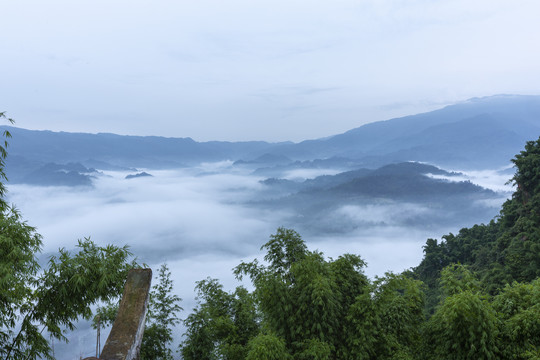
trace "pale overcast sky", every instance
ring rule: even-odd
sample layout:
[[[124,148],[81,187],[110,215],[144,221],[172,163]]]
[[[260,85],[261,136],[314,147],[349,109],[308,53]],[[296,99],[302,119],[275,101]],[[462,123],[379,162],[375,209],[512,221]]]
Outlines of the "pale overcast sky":
[[[300,140],[336,134],[372,121],[431,110],[456,101],[501,93],[540,94],[540,0],[234,0],[46,0],[0,0],[0,109],[17,120],[17,126],[34,129],[189,137],[199,140]]]

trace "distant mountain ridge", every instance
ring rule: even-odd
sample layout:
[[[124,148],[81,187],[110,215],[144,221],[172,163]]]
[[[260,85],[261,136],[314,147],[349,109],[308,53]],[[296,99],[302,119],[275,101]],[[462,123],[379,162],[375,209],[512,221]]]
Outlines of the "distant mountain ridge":
[[[91,134],[28,130],[9,126],[0,127],[10,131],[13,137],[10,141],[10,155],[20,156],[46,162],[74,162],[97,161],[116,166],[151,167],[156,168],[165,167],[184,166],[203,161],[219,161],[224,159],[240,157],[247,152],[263,150],[267,148],[270,144],[260,141],[246,142],[223,142],[215,141],[200,143],[188,138],[171,138],[152,136],[127,136],[105,133]]]
[[[492,208],[484,205],[485,200],[501,198],[499,194],[467,181],[445,180],[461,174],[446,171],[431,165],[411,162],[386,165],[377,169],[362,169],[331,175],[325,175],[299,182],[289,180],[272,178],[260,182],[264,185],[263,192],[255,204],[272,210],[289,209],[291,214],[295,214],[290,222],[307,233],[351,231],[350,224],[346,221],[347,217],[341,210],[345,208],[392,206],[397,209],[409,208],[412,212],[397,210],[394,217],[388,216],[388,222],[399,226],[412,225],[419,227],[447,226],[474,221],[479,222],[496,214]],[[374,225],[357,221],[357,226],[370,226]],[[445,178],[435,178],[429,175],[439,175]]]
[[[100,170],[128,168],[147,168],[151,169],[190,166],[198,163],[231,160],[238,166],[250,167],[262,173],[269,173],[290,168],[338,168],[343,171],[363,167],[372,169],[391,163],[411,161],[425,162],[448,168],[473,169],[498,168],[509,164],[508,160],[521,150],[526,141],[537,138],[540,134],[540,96],[499,95],[473,99],[430,112],[370,123],[338,135],[295,143],[290,142],[270,143],[262,141],[240,142],[225,142],[221,141],[197,142],[190,138],[171,138],[151,136],[124,136],[112,134],[90,134],[27,130],[14,127],[0,126],[12,133],[7,167],[8,173],[16,169],[25,173],[13,174],[15,179],[28,174],[48,163],[66,164],[72,162]]]
[[[331,175],[323,175],[300,182],[289,180],[272,178],[261,181],[261,183],[280,192],[313,193],[329,192],[334,197],[342,195],[349,196],[358,195],[372,197],[405,198],[410,195],[415,199],[430,197],[431,198],[441,195],[446,196],[477,194],[478,193],[493,195],[492,191],[467,182],[459,181],[450,181],[433,178],[427,175],[441,175],[449,179],[460,174],[446,171],[431,165],[414,162],[405,162],[386,165],[374,170],[365,168]],[[439,191],[444,188],[442,192],[433,191],[437,186]]]
[[[367,166],[376,167],[386,163],[408,161],[422,161],[450,167],[459,166],[474,168],[485,168],[501,166],[503,159],[509,159],[522,148],[526,141],[536,138],[540,135],[540,96],[500,95],[473,99],[430,112],[370,123],[338,135],[323,139],[306,141],[293,145],[287,144],[279,146],[272,151],[293,157],[291,153],[295,154],[297,158],[325,158],[335,156],[356,159],[362,159]]]

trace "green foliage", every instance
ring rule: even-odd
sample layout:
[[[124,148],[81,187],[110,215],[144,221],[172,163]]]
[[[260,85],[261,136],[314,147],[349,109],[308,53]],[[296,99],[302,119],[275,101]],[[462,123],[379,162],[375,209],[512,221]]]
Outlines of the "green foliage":
[[[245,360],[290,360],[291,358],[290,354],[286,350],[285,342],[277,336],[273,335],[267,335],[259,334],[250,341],[248,345],[248,352]]]
[[[78,252],[72,254],[61,248],[59,257],[53,256],[48,263],[48,267],[39,272],[35,255],[41,245],[39,237],[17,219],[14,224],[17,229],[9,229],[6,233],[2,231],[0,248],[7,249],[11,254],[18,253],[20,263],[13,266],[11,271],[2,271],[2,309],[0,354],[3,359],[36,358],[41,357],[50,358],[51,349],[43,333],[47,332],[52,339],[65,340],[65,331],[74,329],[76,321],[81,317],[88,319],[92,316],[91,306],[100,301],[105,301],[120,294],[128,270],[134,266],[126,261],[130,254],[126,247],[121,248],[110,245],[104,248],[98,247],[88,239],[78,242]],[[1,257],[1,269],[11,266],[9,257]],[[29,241],[25,244],[13,243],[14,240]],[[17,234],[10,237],[12,231]]]
[[[210,324],[211,319],[206,309],[200,308],[202,309],[193,309],[193,312],[183,321],[187,329],[184,334],[185,338],[183,342],[179,345],[179,350],[182,355],[183,359],[189,360],[192,359],[212,360],[217,358],[215,351],[214,339]]]
[[[296,353],[294,359],[297,360],[331,360],[331,346],[327,343],[315,338],[315,339],[304,340],[300,346],[301,350]]]
[[[186,359],[368,359],[537,359],[540,352],[540,295],[538,279],[530,283],[515,283],[502,288],[501,284],[527,271],[526,279],[535,275],[536,263],[528,261],[538,255],[534,247],[518,248],[517,240],[526,245],[528,237],[536,231],[532,210],[514,218],[513,223],[508,223],[508,206],[497,221],[462,230],[456,235],[445,235],[441,243],[429,238],[424,248],[425,258],[416,269],[400,274],[388,274],[371,282],[361,273],[365,264],[359,256],[347,254],[327,261],[321,252],[309,251],[296,231],[280,228],[261,249],[266,250],[265,265],[256,260],[238,265],[234,271],[239,280],[248,275],[254,286],[253,305],[248,311],[254,319],[260,314],[260,328],[254,327],[244,351],[231,354],[224,351],[232,343],[225,335],[239,330],[233,326],[230,315],[230,297],[214,279],[199,283],[200,307],[186,320],[187,338],[182,349]],[[426,321],[424,300],[426,294],[429,301]],[[537,196],[531,193],[529,203]],[[514,198],[508,204],[515,205]]]
[[[109,326],[113,324],[116,318],[118,311],[120,298],[115,298],[117,299],[112,299],[99,306],[94,312],[95,314],[92,320],[92,328],[97,330],[98,326],[102,328]]]
[[[140,352],[140,359],[162,359],[173,360],[172,350],[170,348],[170,344],[172,341],[172,331],[170,328],[162,327],[155,323],[151,323],[145,325],[144,334],[142,340]]]
[[[170,346],[173,339],[172,334],[173,327],[181,322],[176,313],[183,310],[178,303],[182,300],[176,295],[172,294],[173,288],[173,282],[170,278],[171,274],[168,268],[167,264],[162,264],[158,272],[157,278],[158,282],[152,286],[149,298],[148,311],[146,317],[146,322],[140,352],[140,360],[148,359],[165,360],[173,359],[172,351]],[[97,308],[95,317],[94,315],[92,326],[96,330],[98,326],[105,327],[113,324],[118,313],[120,298],[116,298],[106,303]]]
[[[253,295],[246,292],[252,301],[246,312],[248,319],[256,319],[255,325],[238,351],[233,354],[225,350],[238,345],[229,336],[240,330],[231,317],[232,295],[225,292],[215,279],[203,281],[197,286],[201,301],[198,308],[186,320],[187,331],[182,350],[185,359],[421,359],[538,359],[540,354],[540,241],[540,140],[528,143],[525,150],[513,160],[518,170],[512,180],[518,188],[513,197],[504,204],[500,216],[489,223],[461,229],[458,234],[444,235],[442,242],[429,238],[424,247],[424,258],[416,269],[400,274],[390,274],[370,282],[361,271],[365,264],[359,256],[347,254],[327,261],[321,252],[309,251],[299,234],[292,230],[280,228],[261,249],[266,251],[264,265],[256,260],[238,265],[233,271],[238,279],[248,276],[254,287]]]
[[[443,269],[442,273],[441,282],[446,295],[433,315],[425,325],[425,345],[432,357],[436,359],[498,359],[498,338],[499,321],[493,308],[487,297],[478,290],[478,282],[467,268],[461,265],[451,265]]]
[[[149,319],[161,326],[168,327],[176,325],[180,321],[175,314],[183,309],[177,304],[182,300],[176,295],[172,294],[173,288],[173,282],[170,278],[171,274],[167,264],[162,264],[158,272],[158,283],[153,286],[150,295],[149,311],[147,317]]]
[[[444,293],[447,296],[455,295],[464,291],[472,291],[476,292],[480,290],[480,284],[471,271],[466,266],[459,264],[453,264],[444,268],[441,272],[440,282]]]
[[[498,321],[496,314],[491,305],[480,293],[467,290],[447,297],[428,322],[426,329],[427,346],[435,359],[497,359],[497,341]]]
[[[511,180],[517,186],[517,190],[513,197],[523,203],[528,202],[534,194],[540,194],[540,139],[534,141],[528,141],[525,146],[525,150],[516,155],[512,161],[518,170]]]
[[[393,359],[397,357],[407,357],[418,352],[421,343],[420,326],[424,319],[423,313],[424,299],[421,282],[414,280],[403,274],[396,275],[388,272],[385,277],[379,278],[374,282],[372,296],[374,302],[375,312],[377,340],[374,345],[377,359]]]
[[[158,283],[153,286],[150,295],[149,306],[146,321],[146,326],[144,331],[140,353],[140,360],[146,359],[167,360],[173,359],[172,352],[170,348],[173,339],[172,334],[172,328],[180,322],[177,313],[183,310],[179,305],[181,299],[176,295],[172,294],[173,288],[173,282],[170,278],[171,274],[168,268],[167,264],[162,264],[158,272]]]
[[[22,221],[19,213],[14,209],[3,210],[0,216],[0,347],[0,355],[7,358],[12,352],[22,354],[26,345],[23,338],[24,334],[16,335],[16,326],[20,319],[20,314],[31,311],[32,307],[27,301],[34,298],[34,288],[37,284],[37,278],[39,267],[36,255],[41,249],[41,236],[35,232],[34,228]],[[42,342],[43,338],[38,337],[30,342]],[[48,351],[47,345],[41,344],[44,353]]]
[[[256,260],[238,265],[233,271],[240,280],[247,275],[254,285],[254,293],[250,294],[242,287],[232,294],[225,292],[217,280],[209,279],[199,282],[197,286],[199,305],[185,321],[187,329],[181,351],[184,359],[367,359],[412,359],[421,347],[421,324],[424,320],[422,283],[404,274],[398,275],[389,273],[372,283],[363,273],[364,261],[357,255],[346,254],[334,259],[325,259],[322,253],[308,250],[304,242],[296,231],[280,228],[261,249],[267,250],[265,266]],[[243,316],[231,316],[239,303],[243,305]],[[243,333],[242,341],[238,341],[238,336]],[[243,317],[248,320],[240,322]]]
[[[4,197],[6,189],[5,188],[4,181],[8,181],[5,172],[5,160],[7,156],[8,140],[11,136],[9,131],[5,130],[2,134],[4,141],[0,145],[0,211],[6,211],[7,205],[5,202]],[[7,120],[9,123],[13,124],[14,122],[11,118],[7,118],[4,112],[0,112],[0,120],[3,119]]]
[[[253,296],[244,287],[239,287],[232,293],[225,292],[222,285],[217,280],[209,278],[198,282],[196,288],[199,305],[184,321],[186,328],[185,338],[180,347],[180,351],[184,359],[244,359],[248,351],[248,343],[259,331],[258,316],[256,310]]]
[[[377,346],[379,339],[379,326],[382,320],[377,313],[375,304],[369,291],[364,294],[357,296],[355,301],[349,309],[346,321],[348,333],[344,334],[345,345],[339,357],[345,359],[356,359],[360,360],[375,359],[377,354]]]
[[[263,327],[285,342],[286,350],[296,359],[389,359],[416,353],[421,344],[419,326],[423,319],[423,297],[421,283],[404,275],[389,274],[371,284],[362,271],[366,263],[356,255],[346,254],[335,260],[325,260],[321,253],[309,251],[297,233],[290,230],[278,229],[278,233],[261,249],[268,249],[272,256],[265,256],[270,265],[264,266],[255,261],[241,264],[235,268],[235,274],[240,278],[248,274],[255,287],[254,293],[263,319]],[[294,250],[294,257],[289,253]]]
[[[254,293],[266,327],[284,341],[291,353],[307,355],[313,348],[305,344],[318,344],[330,350],[332,354],[345,352],[345,335],[348,331],[346,319],[348,309],[357,295],[361,294],[368,281],[361,271],[364,263],[359,257],[352,255],[345,255],[334,261],[326,261],[320,252],[309,252],[299,234],[291,230],[280,228],[261,249],[269,250],[264,259],[269,262],[269,266],[261,266],[256,261],[241,264],[235,268],[235,274],[240,278],[248,274],[256,289]]]
[[[435,355],[428,357],[443,359],[538,359],[540,352],[540,290],[539,286],[540,262],[540,140],[527,142],[525,149],[512,160],[516,167],[516,172],[511,181],[516,187],[513,197],[503,204],[500,216],[486,225],[476,225],[469,229],[461,229],[458,235],[448,234],[440,244],[430,238],[424,247],[425,257],[413,273],[428,285],[428,314],[434,314],[424,327],[427,351]]]
[[[270,263],[269,270],[282,275],[286,274],[290,269],[292,265],[305,257],[307,253],[307,248],[304,242],[296,231],[280,227],[275,235],[271,235],[269,241],[261,247],[261,250],[266,249],[267,253],[264,258],[266,261]]]
[[[476,225],[471,228],[464,228],[456,235],[451,234],[444,236],[440,243],[430,238],[424,247],[424,258],[419,266],[414,271],[417,277],[428,285],[427,313],[432,314],[442,292],[438,282],[442,269],[450,264],[459,263],[467,265],[477,274],[480,280],[480,286],[492,295],[496,295],[505,285],[514,281],[529,282],[540,277],[540,140],[526,142],[525,149],[512,160],[516,167],[516,173],[510,181],[517,187],[511,199],[504,203],[499,216],[486,225]]]
[[[37,257],[42,247],[41,236],[36,233],[35,229],[22,220],[20,215],[14,208],[7,206],[3,197],[6,191],[2,180],[6,180],[4,170],[7,142],[0,147],[0,359],[33,359],[40,358],[53,359],[48,339],[66,340],[65,331],[74,329],[76,321],[81,317],[90,318],[92,314],[91,307],[95,303],[108,300],[121,293],[128,270],[135,265],[127,261],[131,254],[127,248],[114,246],[98,247],[88,239],[79,240],[76,253],[71,253],[65,249],[60,249],[59,255],[50,257],[46,267],[40,268]],[[0,118],[5,118],[4,113],[0,113]],[[9,137],[9,133],[4,133],[5,138]]]
[[[537,279],[529,284],[520,283],[507,284],[503,290],[493,299],[493,307],[497,312],[498,316],[503,322],[501,329],[501,349],[505,359],[538,359],[540,354],[540,315],[540,279]]]
[[[196,286],[198,305],[184,321],[187,333],[179,349],[184,359],[232,360],[277,359],[301,360],[360,359],[540,359],[540,144],[540,140],[527,143],[526,148],[513,161],[517,169],[512,181],[517,187],[516,193],[503,206],[500,216],[486,225],[477,225],[443,236],[442,242],[429,238],[424,247],[424,259],[414,270],[400,274],[388,273],[372,282],[362,273],[366,263],[357,255],[347,254],[328,260],[319,251],[310,251],[298,233],[293,230],[281,228],[260,249],[266,251],[262,265],[256,260],[238,265],[233,271],[239,280],[247,275],[254,287],[253,293],[241,286],[228,293],[216,279],[201,280]],[[65,330],[72,330],[78,317],[90,318],[92,304],[104,301],[107,305],[97,310],[101,324],[111,322],[117,315],[113,300],[121,293],[126,273],[134,264],[128,263],[129,252],[126,247],[98,247],[88,239],[79,242],[75,254],[62,249],[41,270],[36,256],[42,245],[40,235],[22,220],[20,214],[5,203],[4,170],[7,141],[0,148],[0,355],[3,359],[52,358],[48,341],[42,334],[48,334],[54,339],[65,340]],[[157,285],[153,285],[140,359],[171,359],[172,327],[179,323],[180,299],[173,294],[169,268],[165,264],[159,269]]]

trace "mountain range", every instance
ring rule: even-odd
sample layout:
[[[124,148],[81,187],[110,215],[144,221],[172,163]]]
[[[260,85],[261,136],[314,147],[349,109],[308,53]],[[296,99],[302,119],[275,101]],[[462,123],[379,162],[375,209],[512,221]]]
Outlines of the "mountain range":
[[[98,170],[122,170],[135,171],[139,168],[157,169],[190,166],[200,163],[228,160],[234,161],[234,166],[246,167],[263,176],[275,177],[290,169],[334,168],[344,171],[362,168],[374,169],[387,164],[411,161],[425,162],[446,168],[471,169],[493,169],[509,165],[509,160],[522,149],[526,141],[537,138],[540,133],[540,96],[499,95],[472,99],[430,112],[370,123],[337,135],[295,143],[290,142],[270,143],[262,141],[240,142],[226,142],[220,141],[198,142],[190,138],[171,138],[151,136],[126,136],[102,133],[94,134],[28,130],[16,127],[2,126],[2,130],[9,130],[13,137],[10,142],[7,172],[11,182],[55,184],[87,185],[92,173]]]
[[[252,205],[273,211],[286,210],[293,215],[287,220],[293,225],[306,233],[349,232],[359,227],[380,226],[413,226],[417,228],[429,228],[482,222],[496,215],[493,207],[485,205],[491,200],[501,199],[501,195],[467,181],[460,181],[459,173],[446,171],[431,165],[413,162],[406,162],[386,165],[376,169],[368,169],[364,168],[332,175],[325,175],[301,181],[271,178],[261,181],[263,188],[259,197]],[[371,223],[371,216],[363,211],[366,207],[376,212],[384,208],[388,213],[385,224]],[[364,213],[359,219],[356,214]],[[393,209],[397,210],[391,216]]]

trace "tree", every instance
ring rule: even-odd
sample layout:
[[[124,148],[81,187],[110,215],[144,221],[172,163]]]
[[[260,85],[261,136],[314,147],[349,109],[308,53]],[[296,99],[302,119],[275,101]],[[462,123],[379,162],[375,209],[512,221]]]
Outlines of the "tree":
[[[424,296],[422,283],[409,277],[405,274],[386,273],[384,277],[378,278],[374,281],[371,295],[374,305],[375,329],[377,336],[377,340],[374,345],[375,359],[413,359],[419,351],[421,344],[421,336],[420,327],[424,320],[423,312],[424,304]]]
[[[308,250],[300,236],[292,230],[280,229],[261,249],[266,249],[267,266],[260,265],[256,260],[250,263],[243,263],[234,269],[237,276],[249,275],[255,287],[254,295],[262,315],[262,327],[272,334],[275,343],[281,340],[294,359],[375,359],[412,358],[420,346],[420,325],[423,320],[423,296],[421,282],[402,275],[389,274],[371,283],[363,273],[364,262],[358,255],[346,254],[336,259],[325,260],[322,253]]]
[[[297,232],[289,229],[279,228],[276,234],[271,236],[269,241],[260,248],[268,250],[265,259],[270,265],[261,267],[256,260],[250,263],[242,263],[235,268],[235,274],[240,280],[245,275],[249,276],[256,289],[254,293],[263,318],[264,325],[276,336],[284,341],[288,350],[292,353],[303,352],[306,348],[306,344],[313,340],[331,344],[333,338],[337,333],[338,320],[340,316],[340,303],[335,281],[331,274],[331,269],[320,253],[308,251],[306,245]]]
[[[299,234],[293,230],[281,228],[260,248],[267,251],[264,258],[267,263],[263,265],[256,260],[247,263],[243,262],[233,270],[240,281],[245,275],[250,278],[255,288],[252,294],[240,286],[233,294],[225,291],[216,279],[207,279],[197,283],[199,305],[185,321],[187,330],[180,349],[185,360],[203,359],[286,359],[305,360],[356,359],[412,359],[420,347],[420,325],[423,320],[423,298],[421,282],[404,275],[389,274],[371,283],[363,272],[364,262],[358,255],[346,254],[334,259],[325,259],[322,253],[309,250]]]
[[[184,321],[186,328],[185,338],[180,347],[180,351],[185,360],[206,359],[222,359],[233,360],[245,359],[248,349],[248,342],[259,333],[258,316],[256,310],[253,296],[243,287],[237,287],[235,291],[230,293],[223,290],[223,286],[215,279],[209,278],[198,282],[196,286],[198,305]]]
[[[361,271],[365,264],[357,255],[346,254],[336,259],[325,259],[322,253],[310,250],[295,230],[280,228],[261,249],[266,251],[264,263],[256,260],[239,264],[233,271],[240,281],[245,275],[251,280],[254,290],[252,294],[255,306],[246,313],[253,318],[259,317],[258,334],[255,327],[247,346],[233,356],[223,350],[232,343],[227,334],[238,332],[241,327],[233,326],[230,296],[217,281],[210,279],[199,284],[200,305],[186,320],[187,330],[183,351],[185,359],[380,359],[540,359],[540,306],[539,276],[540,270],[540,140],[527,143],[526,148],[514,160],[517,170],[513,180],[517,186],[517,192],[503,206],[500,215],[489,223],[461,229],[458,234],[446,234],[440,243],[433,239],[427,239],[422,263],[414,269],[398,274],[389,273],[370,282]],[[507,285],[515,279],[523,282]]]
[[[182,300],[177,295],[173,295],[173,282],[170,278],[171,274],[167,265],[165,263],[160,266],[157,277],[158,282],[152,286],[149,296],[149,301],[140,353],[140,359],[169,360],[173,358],[170,346],[173,339],[172,334],[173,327],[181,322],[176,313],[183,310],[178,303]],[[119,308],[120,298],[114,298],[97,308],[93,321],[92,326],[95,330],[99,327],[112,325],[116,319]]]
[[[540,338],[538,335],[540,332],[540,279],[536,279],[530,283],[517,283],[507,284],[503,290],[493,300],[493,306],[497,313],[498,318],[502,320],[500,343],[501,352],[504,359],[540,359]]]
[[[65,334],[67,330],[74,330],[75,322],[81,317],[89,319],[92,313],[91,306],[99,301],[105,301],[121,293],[128,270],[135,265],[127,261],[131,254],[127,247],[108,246],[100,248],[88,239],[79,240],[76,253],[72,253],[65,249],[60,249],[59,255],[51,257],[45,267],[41,267],[37,257],[42,247],[42,239],[35,229],[22,220],[20,213],[13,207],[8,206],[4,198],[5,192],[4,182],[6,179],[4,170],[7,144],[7,139],[0,148],[0,359],[30,359],[43,358],[52,359],[52,350],[47,338],[66,341]],[[6,139],[10,136],[8,132],[3,132]],[[0,112],[0,118],[5,118],[5,114]]]
[[[287,360],[291,359],[291,355],[287,351],[284,341],[278,337],[274,335],[267,335],[259,334],[254,338],[250,341],[246,358],[246,360]]]
[[[478,290],[478,283],[470,272],[463,265],[454,265],[443,269],[441,281],[446,295],[435,313],[429,320],[425,327],[425,334],[426,346],[429,350],[429,359],[495,359],[499,357],[498,350],[498,336],[499,322],[496,313],[487,297]]]
[[[158,283],[152,287],[149,303],[149,308],[146,320],[146,325],[143,336],[140,354],[141,360],[147,359],[164,360],[173,360],[172,352],[170,346],[173,339],[172,334],[172,328],[180,322],[177,313],[183,310],[178,303],[182,300],[176,295],[172,294],[173,286],[173,282],[170,278],[171,273],[168,268],[167,264],[162,264],[158,273]]]
[[[524,149],[512,159],[516,169],[515,173],[509,182],[515,186],[515,193],[502,206],[499,216],[488,223],[461,229],[457,235],[451,234],[444,236],[439,244],[436,240],[428,239],[424,248],[424,259],[414,270],[415,275],[428,286],[428,313],[432,315],[442,292],[438,282],[441,270],[446,266],[456,263],[468,265],[477,275],[486,293],[493,296],[498,294],[507,284],[515,281],[523,283],[532,281],[540,276],[540,138],[535,141],[528,141]]]
[[[134,266],[127,261],[130,254],[127,248],[114,246],[98,247],[88,239],[80,241],[77,246],[78,252],[72,254],[64,249],[60,249],[60,255],[51,257],[46,268],[40,269],[36,255],[41,250],[41,239],[34,229],[21,222],[19,214],[13,211],[0,215],[0,310],[0,356],[4,359],[31,359],[42,357],[52,359],[50,347],[44,333],[48,333],[51,338],[66,341],[65,331],[75,329],[75,322],[81,317],[90,319],[92,314],[91,306],[100,301],[105,301],[121,293],[128,270]]]

